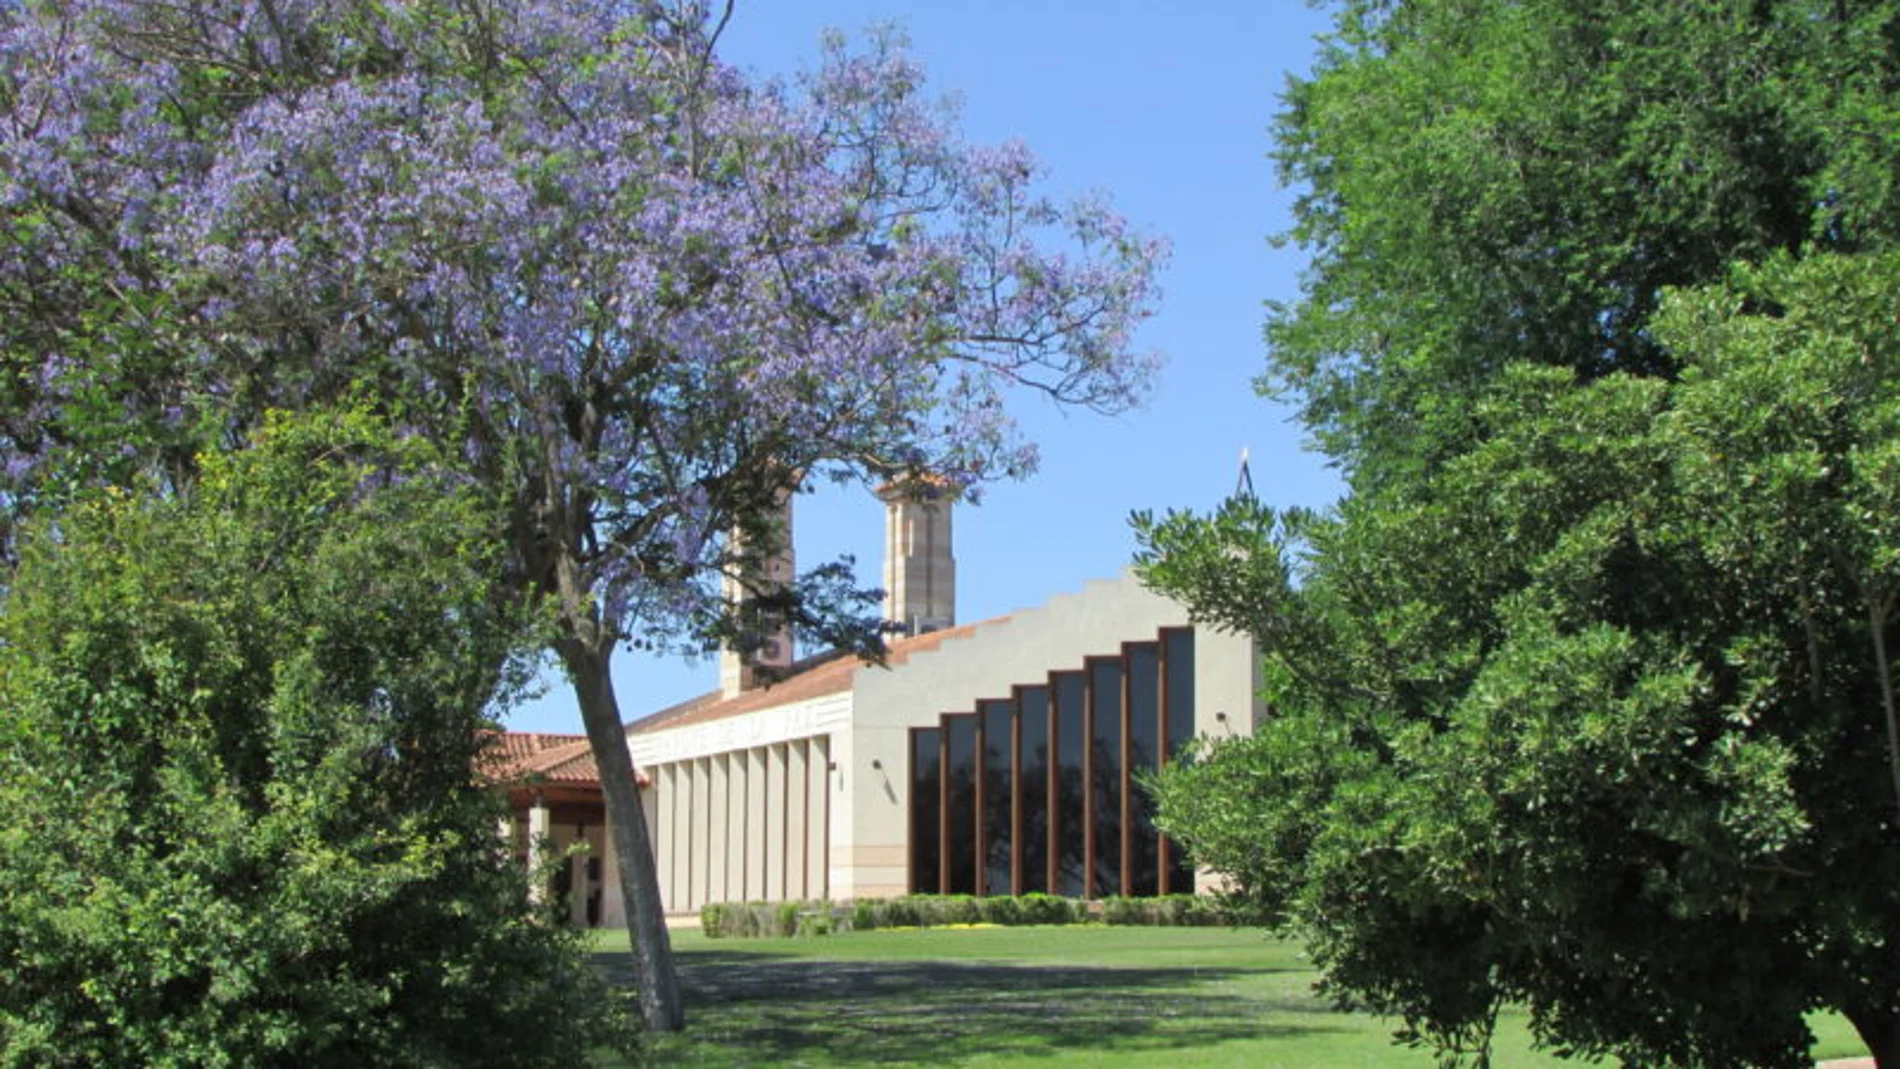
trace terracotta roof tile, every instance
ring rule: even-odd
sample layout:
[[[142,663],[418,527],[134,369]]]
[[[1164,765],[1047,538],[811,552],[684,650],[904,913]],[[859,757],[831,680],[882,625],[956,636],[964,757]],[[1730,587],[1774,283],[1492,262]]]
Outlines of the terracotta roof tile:
[[[851,690],[856,672],[871,665],[840,651],[832,651],[798,662],[783,680],[724,699],[716,690],[633,721],[627,725],[628,734],[643,734],[712,721]],[[897,639],[889,643],[885,666],[896,668],[913,655],[934,650],[947,641],[969,636],[984,621]]]
[[[598,785],[601,778],[586,735],[525,732],[505,732],[497,735],[487,754],[484,771],[496,783],[516,783],[524,781],[548,782],[578,785]],[[643,773],[638,775],[641,786],[647,786],[649,782]]]
[[[586,740],[584,735],[532,732],[496,732],[491,735],[488,747],[484,750],[482,763],[484,772],[496,780],[513,779],[532,771],[537,763],[550,750],[566,747]]]

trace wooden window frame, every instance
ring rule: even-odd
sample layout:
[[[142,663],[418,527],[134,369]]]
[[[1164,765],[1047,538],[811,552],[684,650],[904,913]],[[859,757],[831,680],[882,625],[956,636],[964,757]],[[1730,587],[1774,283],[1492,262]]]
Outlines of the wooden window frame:
[[[1083,896],[1085,900],[1096,900],[1104,896],[1095,885],[1095,834],[1099,823],[1094,794],[1097,767],[1096,728],[1099,699],[1095,682],[1097,665],[1115,663],[1120,677],[1119,688],[1125,688],[1126,670],[1119,655],[1095,655],[1085,657],[1082,670],[1084,675],[1084,829],[1084,867]],[[1121,743],[1123,774],[1125,778],[1126,736],[1124,732]],[[1123,702],[1124,718],[1127,705]]]
[[[1159,688],[1160,732],[1159,767],[1165,770],[1170,760],[1169,750],[1176,716],[1185,716],[1191,729],[1196,711],[1191,704],[1186,710],[1174,710],[1172,701],[1174,672],[1181,671],[1188,673],[1191,679],[1194,668],[1193,646],[1185,665],[1176,665],[1169,652],[1172,638],[1185,635],[1191,639],[1195,634],[1192,626],[1162,627],[1158,637],[1160,652]],[[1186,889],[1177,889],[1172,886],[1175,844],[1164,834],[1160,834],[1157,861],[1159,868],[1159,894],[1194,893],[1192,881]]]

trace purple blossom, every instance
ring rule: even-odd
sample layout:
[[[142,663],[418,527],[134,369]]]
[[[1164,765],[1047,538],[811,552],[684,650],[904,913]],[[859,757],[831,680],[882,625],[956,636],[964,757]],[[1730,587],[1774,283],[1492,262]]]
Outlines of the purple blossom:
[[[858,48],[834,38],[811,73],[790,82],[751,83],[715,57],[702,71],[642,32],[615,2],[507,0],[493,6],[494,64],[421,4],[281,0],[271,21],[237,0],[99,0],[0,8],[0,217],[0,312],[66,307],[59,329],[86,342],[91,381],[124,371],[126,401],[182,433],[199,399],[210,398],[236,423],[366,381],[411,395],[401,417],[432,435],[460,434],[466,462],[572,526],[549,535],[583,547],[603,613],[647,626],[691,619],[714,600],[719,538],[757,498],[740,491],[763,470],[842,473],[874,479],[893,469],[933,469],[974,495],[985,481],[1033,471],[1036,459],[1004,404],[1024,388],[1106,411],[1136,403],[1156,365],[1132,346],[1136,327],[1153,309],[1164,244],[1133,231],[1098,199],[1061,205],[1037,190],[1041,167],[1024,145],[966,145],[899,35],[881,31]],[[0,442],[36,442],[73,381],[49,355],[36,378],[39,401],[0,424]],[[27,478],[28,460],[8,456],[7,481]],[[73,281],[111,277],[107,295]]]

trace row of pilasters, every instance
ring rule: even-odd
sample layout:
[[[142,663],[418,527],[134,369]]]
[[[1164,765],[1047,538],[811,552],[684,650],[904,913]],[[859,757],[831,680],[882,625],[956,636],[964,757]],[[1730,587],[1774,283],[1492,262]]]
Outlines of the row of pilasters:
[[[826,897],[829,836],[829,739],[820,736],[656,765],[648,771],[654,782],[650,812],[662,900],[669,913],[692,912],[711,902],[747,900],[783,901]]]

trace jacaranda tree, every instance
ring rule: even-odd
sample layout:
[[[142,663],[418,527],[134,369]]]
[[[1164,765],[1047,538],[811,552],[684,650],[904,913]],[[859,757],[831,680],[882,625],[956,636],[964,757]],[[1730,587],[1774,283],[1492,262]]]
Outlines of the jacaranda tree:
[[[737,631],[717,583],[770,540],[775,502],[806,480],[931,472],[966,490],[1034,466],[1004,407],[1020,391],[1107,411],[1132,403],[1153,366],[1130,342],[1151,301],[1159,248],[1094,200],[1062,205],[1035,191],[1038,166],[1021,146],[970,146],[922,91],[922,72],[888,34],[855,51],[832,40],[813,73],[787,83],[742,77],[715,52],[730,7],[602,0],[334,0],[45,2],[0,7],[0,444],[9,456],[4,501],[19,514],[77,484],[144,471],[188,481],[194,444],[210,433],[234,442],[267,406],[298,408],[350,390],[377,396],[394,425],[448,446],[468,475],[506,500],[509,576],[519,596],[544,603],[603,775],[646,1019],[663,1028],[682,1019],[649,851],[608,662],[622,642],[696,645]],[[867,624],[849,596],[782,607],[833,639],[864,642]]]

